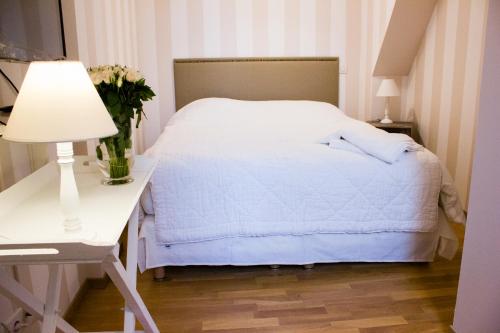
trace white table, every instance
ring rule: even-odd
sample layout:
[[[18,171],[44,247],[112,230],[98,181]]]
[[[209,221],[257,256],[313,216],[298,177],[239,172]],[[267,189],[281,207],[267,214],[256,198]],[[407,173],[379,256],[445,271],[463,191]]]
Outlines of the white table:
[[[14,300],[37,319],[42,320],[42,333],[55,332],[56,328],[64,332],[78,332],[58,315],[62,268],[63,263],[102,263],[103,267],[126,301],[124,332],[135,332],[135,315],[147,332],[160,332],[136,289],[138,228],[138,201],[156,166],[156,160],[137,155],[132,174],[135,180],[131,184],[116,186],[105,186],[100,183],[102,177],[94,161],[89,163],[88,157],[77,157],[74,165],[75,175],[81,202],[80,216],[85,232],[79,236],[71,236],[64,233],[62,214],[60,210],[58,195],[59,187],[59,171],[56,162],[50,163],[6,190],[0,193],[0,265],[41,264],[49,264],[49,280],[45,304],[32,295],[19,283],[0,269],[0,293]],[[123,266],[113,250],[128,222],[127,271]]]

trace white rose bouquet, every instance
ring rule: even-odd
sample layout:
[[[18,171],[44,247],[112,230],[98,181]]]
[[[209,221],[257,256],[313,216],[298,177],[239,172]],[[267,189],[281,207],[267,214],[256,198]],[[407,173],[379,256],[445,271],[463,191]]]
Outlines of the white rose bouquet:
[[[131,127],[132,120],[137,116],[135,126],[138,127],[144,114],[143,107],[143,102],[152,99],[155,95],[151,88],[145,84],[145,80],[139,72],[125,66],[116,65],[112,66],[108,65],[93,67],[88,69],[89,75],[100,96],[119,131],[116,135],[109,137],[99,139],[100,145],[96,149],[97,156],[99,160],[103,161],[103,153],[101,147],[104,143],[109,156],[109,178],[115,179],[124,177],[129,175],[129,168],[127,160],[124,152],[132,147],[132,143],[131,136],[132,132]]]

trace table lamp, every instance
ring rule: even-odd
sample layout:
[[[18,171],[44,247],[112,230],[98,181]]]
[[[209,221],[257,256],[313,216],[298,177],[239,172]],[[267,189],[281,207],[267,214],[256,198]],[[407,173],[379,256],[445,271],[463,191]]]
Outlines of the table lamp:
[[[73,146],[72,142],[114,135],[118,132],[114,123],[90,79],[85,68],[81,62],[71,61],[54,61],[50,62],[32,62],[29,67],[2,138],[11,141],[30,143],[36,142],[57,143],[57,149],[58,163],[60,167],[60,200],[61,208],[64,218],[64,230],[68,233],[81,231],[82,227],[78,212],[79,208],[79,196],[73,171]]]
[[[393,123],[393,122],[389,117],[389,98],[395,96],[399,96],[400,92],[398,87],[394,79],[384,79],[381,84],[378,90],[377,95],[377,96],[382,97],[386,97],[386,101],[384,118],[379,122],[387,124],[389,123]]]

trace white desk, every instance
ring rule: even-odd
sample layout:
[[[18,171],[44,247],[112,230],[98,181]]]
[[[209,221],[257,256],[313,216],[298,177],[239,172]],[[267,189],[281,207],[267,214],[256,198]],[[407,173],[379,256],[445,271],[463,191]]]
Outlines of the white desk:
[[[58,315],[58,307],[63,263],[102,263],[103,267],[126,301],[125,324],[125,332],[135,332],[135,315],[147,332],[159,332],[151,316],[136,289],[138,221],[138,201],[156,165],[156,161],[142,156],[137,156],[132,173],[135,180],[131,184],[116,186],[105,186],[100,184],[102,176],[94,162],[88,163],[87,157],[77,157],[74,166],[76,180],[80,195],[80,218],[89,237],[73,236],[64,233],[62,216],[59,204],[59,171],[56,162],[50,163],[6,190],[0,193],[0,264],[49,264],[49,280],[46,303],[44,304],[28,292],[23,286],[0,270],[0,293],[15,300],[37,319],[42,320],[42,333],[55,332],[56,326],[61,332],[78,332]],[[113,251],[128,222],[127,271],[123,266]]]

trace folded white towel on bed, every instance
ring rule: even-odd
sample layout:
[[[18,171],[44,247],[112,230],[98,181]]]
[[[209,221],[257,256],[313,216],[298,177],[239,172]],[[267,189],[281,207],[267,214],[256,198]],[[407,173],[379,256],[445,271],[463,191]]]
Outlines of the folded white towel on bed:
[[[334,137],[327,141],[330,148],[335,149],[352,152],[354,153],[361,154],[367,154],[354,145],[345,140],[341,138],[336,138]]]
[[[366,153],[386,162],[391,164],[397,161],[406,152],[418,151],[424,148],[415,142],[412,138],[407,135],[398,133],[389,133],[383,130],[377,128],[367,123],[355,120],[349,120],[342,123],[328,138],[328,143],[333,142],[332,148],[335,148],[335,144],[340,144],[337,140],[342,139],[350,143]]]

